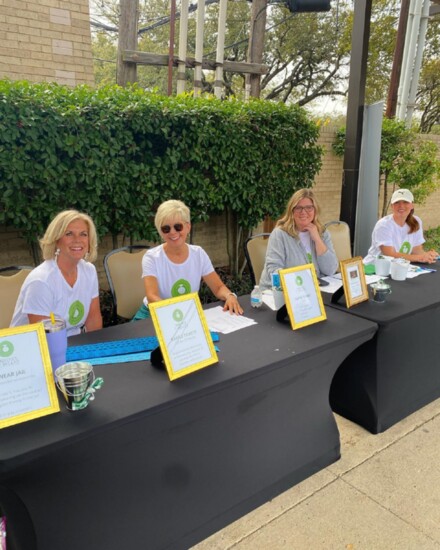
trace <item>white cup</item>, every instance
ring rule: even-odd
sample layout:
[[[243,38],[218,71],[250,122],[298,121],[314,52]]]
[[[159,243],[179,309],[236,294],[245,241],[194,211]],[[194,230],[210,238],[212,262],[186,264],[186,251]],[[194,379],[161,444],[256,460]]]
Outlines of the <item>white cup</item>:
[[[398,259],[391,261],[391,277],[393,280],[402,281],[406,279],[407,273],[409,268],[410,262],[402,259]]]
[[[272,289],[273,294],[274,302],[276,310],[279,310],[285,303],[284,295],[283,291],[275,288]]]
[[[376,275],[381,276],[386,276],[390,275],[391,265],[391,261],[386,258],[376,258],[375,263],[374,261]]]

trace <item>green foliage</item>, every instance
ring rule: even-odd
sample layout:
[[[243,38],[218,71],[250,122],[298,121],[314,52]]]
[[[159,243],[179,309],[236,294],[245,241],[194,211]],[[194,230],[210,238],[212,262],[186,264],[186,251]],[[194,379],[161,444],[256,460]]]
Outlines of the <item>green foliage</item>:
[[[136,240],[157,238],[152,218],[158,205],[166,199],[179,198],[191,208],[193,221],[206,220],[210,214],[229,210],[236,219],[240,228],[250,229],[266,216],[277,217],[282,211],[289,196],[298,188],[311,186],[321,163],[321,148],[316,144],[318,129],[300,108],[260,101],[245,103],[235,100],[221,101],[211,98],[165,97],[145,92],[139,88],[106,87],[96,90],[81,86],[72,89],[52,84],[0,81],[0,223],[20,229],[30,243],[40,236],[55,213],[65,208],[76,208],[88,212],[94,219],[100,234],[124,234]]]
[[[433,249],[440,252],[440,227],[436,227],[438,228],[432,228],[426,231],[424,236],[425,236],[426,241],[424,245],[425,250],[431,250]]]
[[[380,162],[380,181],[384,186],[384,198],[382,208],[382,215],[386,214],[389,204],[389,190],[401,187],[410,189],[414,193],[415,202],[421,204],[426,200],[427,196],[435,190],[439,184],[436,178],[440,177],[440,162],[437,158],[438,149],[436,143],[426,140],[421,140],[413,130],[405,128],[405,122],[383,118]],[[341,128],[337,131],[335,140],[332,147],[336,155],[343,156],[345,147],[345,128]]]

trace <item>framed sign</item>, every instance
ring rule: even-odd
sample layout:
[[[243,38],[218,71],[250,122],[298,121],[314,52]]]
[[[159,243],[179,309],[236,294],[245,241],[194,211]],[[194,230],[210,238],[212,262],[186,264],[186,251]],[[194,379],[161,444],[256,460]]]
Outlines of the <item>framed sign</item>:
[[[0,428],[6,427],[60,411],[52,370],[45,332],[42,322],[18,327],[0,330]]]
[[[347,308],[348,308],[361,302],[368,300],[368,291],[366,282],[362,257],[358,256],[350,259],[344,260],[340,262],[340,267]]]
[[[284,269],[279,271],[282,283],[286,306],[289,316],[291,324],[293,330],[321,321],[326,320],[326,316],[315,268],[313,264],[307,264],[301,266]]]
[[[218,359],[200,301],[198,293],[190,293],[177,298],[173,298],[149,304],[149,308],[160,346],[164,361],[170,380],[184,376],[212,364],[217,363]]]

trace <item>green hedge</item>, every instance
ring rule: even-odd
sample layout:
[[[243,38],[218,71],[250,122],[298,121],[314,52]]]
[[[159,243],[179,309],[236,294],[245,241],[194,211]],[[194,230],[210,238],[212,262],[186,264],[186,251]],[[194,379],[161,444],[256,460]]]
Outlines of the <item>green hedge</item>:
[[[153,222],[154,212],[162,200],[178,197],[190,206],[194,221],[205,220],[211,215],[228,209],[244,229],[252,228],[267,215],[277,217],[283,209],[289,196],[298,188],[311,186],[321,163],[322,149],[317,145],[318,129],[302,109],[264,101],[241,102],[187,97],[163,97],[135,88],[109,87],[95,90],[82,86],[70,88],[52,84],[35,84],[2,80],[0,86],[0,223],[21,230],[29,243],[41,235],[53,215],[64,208],[76,208],[88,212],[95,221],[100,235],[122,233],[136,240],[156,238]]]

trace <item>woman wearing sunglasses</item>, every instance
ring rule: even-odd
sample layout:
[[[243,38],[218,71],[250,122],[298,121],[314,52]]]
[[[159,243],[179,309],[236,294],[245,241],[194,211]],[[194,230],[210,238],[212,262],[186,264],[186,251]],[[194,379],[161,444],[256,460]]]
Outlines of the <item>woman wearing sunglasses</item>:
[[[155,217],[155,226],[164,243],[147,251],[142,259],[142,276],[144,281],[145,293],[144,303],[133,319],[136,320],[149,317],[148,304],[153,302],[194,292],[198,292],[202,278],[217,298],[225,302],[223,310],[238,314],[243,312],[236,295],[227,288],[215,271],[211,261],[205,251],[199,246],[187,244],[186,240],[191,228],[189,208],[182,202],[177,200],[170,200],[160,204]]]
[[[271,275],[281,269],[313,263],[316,269],[318,277],[325,275],[334,275],[338,266],[338,260],[333,248],[329,232],[325,230],[319,218],[320,209],[313,191],[309,189],[301,189],[293,194],[288,203],[284,214],[278,221],[269,238],[264,268],[260,280],[260,286],[262,290],[271,288],[272,284]]]

